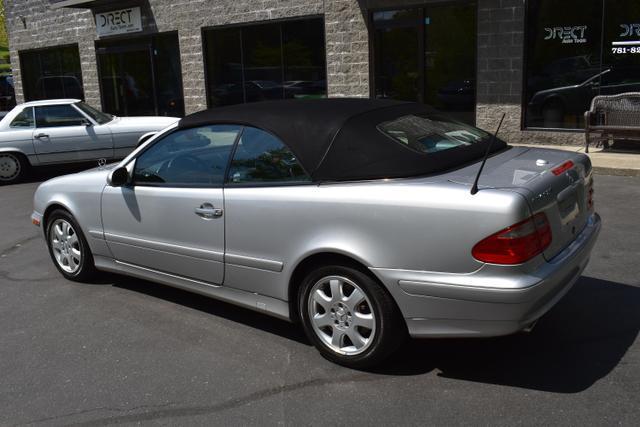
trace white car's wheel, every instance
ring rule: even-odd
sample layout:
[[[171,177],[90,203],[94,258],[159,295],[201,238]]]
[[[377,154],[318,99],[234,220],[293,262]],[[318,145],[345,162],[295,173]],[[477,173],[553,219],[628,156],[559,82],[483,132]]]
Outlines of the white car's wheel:
[[[87,242],[79,226],[73,217],[67,211],[61,210],[56,210],[52,212],[47,220],[47,242],[50,254],[55,266],[66,279],[77,281],[83,281],[89,279],[95,272],[95,268],[93,258]]]
[[[21,155],[14,153],[10,153],[0,153],[0,183],[12,183],[20,181],[25,176],[28,166],[28,164],[25,159]]]
[[[386,290],[366,273],[354,268],[342,266],[329,266],[316,269],[307,276],[301,286],[299,298],[299,311],[303,326],[307,335],[324,357],[336,363],[355,368],[365,368],[378,364],[393,352],[402,341],[406,334],[406,329],[395,303]]]

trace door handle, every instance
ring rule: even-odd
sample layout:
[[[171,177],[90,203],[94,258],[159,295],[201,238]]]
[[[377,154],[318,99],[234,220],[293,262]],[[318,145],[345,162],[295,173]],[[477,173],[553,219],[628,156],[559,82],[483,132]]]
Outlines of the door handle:
[[[211,219],[223,216],[223,209],[219,208],[215,208],[212,204],[206,203],[195,209],[195,214],[205,219]]]
[[[49,135],[44,133],[40,133],[36,135],[35,136],[36,139],[49,138]]]

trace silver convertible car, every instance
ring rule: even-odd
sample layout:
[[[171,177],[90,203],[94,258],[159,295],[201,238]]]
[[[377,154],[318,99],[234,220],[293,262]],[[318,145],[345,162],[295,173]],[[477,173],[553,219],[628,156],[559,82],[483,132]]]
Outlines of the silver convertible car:
[[[329,99],[267,102],[219,108],[190,115],[147,141],[117,165],[52,179],[37,188],[32,222],[42,227],[54,265],[67,279],[84,281],[98,270],[120,273],[180,288],[300,323],[313,343],[327,359],[359,369],[377,364],[395,350],[405,337],[483,337],[505,335],[528,329],[571,288],[585,267],[602,224],[594,211],[592,168],[588,157],[577,153],[510,146],[479,129],[456,122],[422,105],[384,100]],[[471,188],[486,152],[488,156],[477,192]]]
[[[0,184],[17,182],[26,176],[30,167],[51,164],[82,162],[100,159],[121,159],[130,153],[136,146],[140,138],[151,132],[157,132],[178,121],[176,117],[116,117],[102,112],[77,99],[57,99],[44,101],[33,101],[18,105],[0,121]]]

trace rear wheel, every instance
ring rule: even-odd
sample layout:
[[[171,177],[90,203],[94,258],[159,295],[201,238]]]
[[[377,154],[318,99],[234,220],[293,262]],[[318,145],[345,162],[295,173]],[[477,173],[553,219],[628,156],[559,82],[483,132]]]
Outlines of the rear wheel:
[[[18,182],[23,179],[26,174],[28,166],[29,166],[27,160],[22,155],[15,153],[0,153],[0,183],[6,184]]]
[[[336,363],[353,368],[367,368],[380,363],[396,349],[406,336],[406,328],[391,296],[373,278],[361,271],[350,267],[336,265],[315,269],[305,278],[300,289],[298,301],[300,315],[306,334],[324,357]]]
[[[47,221],[47,242],[50,255],[56,267],[65,278],[75,281],[84,281],[90,278],[96,272],[93,258],[87,242],[79,226],[71,214],[63,210],[57,210],[51,213]]]

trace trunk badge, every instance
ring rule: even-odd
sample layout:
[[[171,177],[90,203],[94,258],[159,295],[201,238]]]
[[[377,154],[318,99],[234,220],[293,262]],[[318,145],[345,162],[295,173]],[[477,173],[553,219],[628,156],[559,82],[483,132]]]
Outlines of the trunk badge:
[[[549,162],[546,160],[542,159],[538,159],[537,161],[536,159],[536,165],[539,166],[543,166],[548,165]]]

